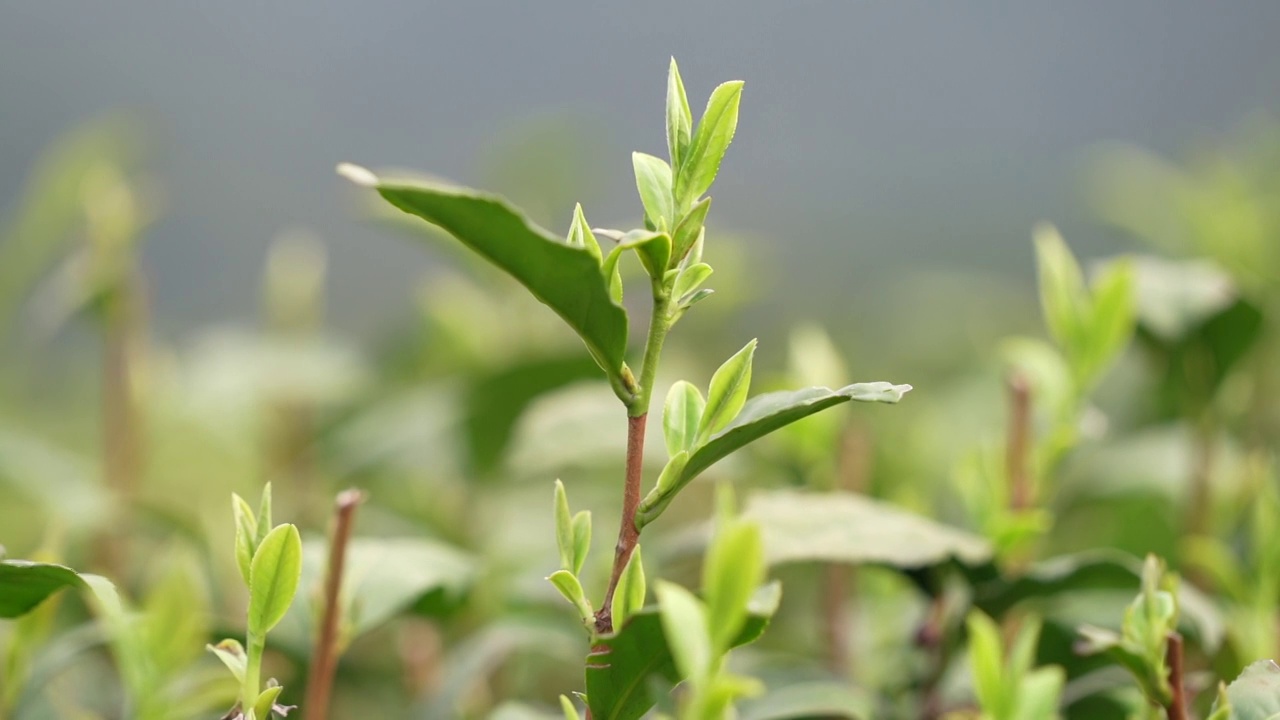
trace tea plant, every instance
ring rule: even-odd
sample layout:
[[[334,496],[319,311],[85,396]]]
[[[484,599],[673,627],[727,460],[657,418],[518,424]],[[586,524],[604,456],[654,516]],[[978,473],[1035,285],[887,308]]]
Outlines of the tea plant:
[[[710,188],[736,130],[742,82],[724,83],[714,90],[696,127],[680,74],[673,59],[668,75],[666,122],[669,162],[638,151],[632,158],[645,227],[628,231],[592,228],[579,204],[564,241],[539,227],[499,197],[464,188],[391,175],[384,176],[346,163],[338,169],[351,180],[374,189],[393,206],[438,226],[523,284],[535,297],[553,309],[578,334],[626,411],[627,435],[620,527],[611,570],[602,601],[596,606],[588,598],[579,577],[592,535],[590,514],[570,515],[565,489],[558,484],[555,505],[562,566],[549,579],[576,608],[591,637],[592,652],[588,659],[586,701],[593,718],[639,718],[657,699],[648,692],[647,677],[655,667],[675,665],[664,674],[670,682],[686,680],[693,698],[681,706],[681,718],[721,718],[733,694],[715,680],[713,670],[736,641],[733,616],[746,608],[740,596],[753,590],[753,571],[747,558],[727,556],[704,610],[686,592],[665,584],[658,600],[665,626],[691,628],[687,643],[702,643],[701,618],[709,620],[715,639],[705,647],[675,649],[645,637],[638,623],[629,623],[644,604],[646,583],[638,545],[643,528],[661,515],[681,491],[716,462],[758,438],[820,411],[848,401],[897,402],[911,387],[880,382],[769,393],[748,398],[756,340],[724,362],[712,377],[705,396],[692,382],[675,382],[665,398],[662,423],[669,458],[650,493],[642,495],[645,431],[664,343],[683,315],[713,292],[704,286],[714,270],[704,259]],[[650,318],[637,372],[627,363],[629,317],[623,306],[622,258],[634,252],[649,279]],[[722,582],[739,588],[721,596]],[[615,243],[606,253],[599,238]]]

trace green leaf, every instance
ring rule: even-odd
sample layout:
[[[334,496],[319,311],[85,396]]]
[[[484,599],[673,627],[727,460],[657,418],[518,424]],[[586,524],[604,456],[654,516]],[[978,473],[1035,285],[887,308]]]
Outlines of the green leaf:
[[[546,577],[566,599],[576,607],[583,622],[588,622],[593,616],[593,610],[577,577],[567,570],[560,570]]]
[[[696,449],[672,484],[664,492],[645,498],[639,509],[636,522],[642,527],[658,517],[676,494],[701,473],[734,451],[780,428],[828,408],[850,401],[896,403],[912,386],[879,382],[850,385],[837,391],[821,387],[762,394],[748,400],[736,417],[726,428]]]
[[[1098,276],[1095,283],[1089,332],[1088,351],[1081,363],[1081,373],[1085,387],[1092,385],[1123,349],[1132,334],[1134,323],[1134,272],[1131,264],[1123,259],[1110,263]]]
[[[713,91],[690,145],[687,156],[683,158],[676,182],[675,192],[678,206],[685,207],[705,193],[713,183],[724,155],[735,134],[743,85],[742,81],[731,81],[721,85]]]
[[[641,548],[637,545],[627,563],[616,587],[611,607],[611,620],[615,626],[623,626],[628,618],[643,607],[646,594],[646,581],[641,558]]]
[[[566,245],[587,250],[595,259],[598,264],[602,262],[603,255],[597,240],[586,219],[581,204],[577,203],[575,207],[574,214],[569,233],[566,239]]]
[[[0,560],[0,618],[10,619],[19,617],[31,611],[56,592],[64,588],[84,588],[84,582],[79,574],[67,566],[19,560]]]
[[[625,234],[619,242],[618,250],[634,249],[646,271],[652,279],[660,279],[664,277],[671,254],[671,240],[669,235],[664,232],[657,232],[645,230],[634,230]]]
[[[613,299],[598,259],[585,247],[571,247],[534,224],[500,197],[465,188],[412,180],[383,179],[362,168],[342,164],[340,172],[358,183],[375,188],[392,205],[438,226],[525,285],[535,297],[553,309],[579,334],[598,363],[614,379],[620,378],[628,339],[626,313]]]
[[[754,338],[741,350],[727,360],[717,370],[712,377],[705,406],[699,424],[697,444],[701,445],[715,433],[725,428],[741,411],[746,400],[751,380],[752,361],[757,342]]]
[[[682,451],[692,451],[695,442],[700,422],[706,404],[700,391],[691,383],[681,380],[673,384],[666,397],[663,414],[663,430],[668,454],[673,457]]]
[[[1013,676],[1006,677],[1000,631],[993,621],[980,611],[974,611],[969,614],[967,621],[969,647],[968,654],[975,692],[982,708],[989,716],[1002,720],[1009,717],[1010,710],[1005,691],[1006,683],[1015,684],[1021,679]]]
[[[656,677],[673,685],[681,681],[684,677],[677,671],[657,606],[648,606],[631,617],[629,621],[612,635],[599,638],[587,660],[586,673],[587,700],[593,717],[599,720],[638,720],[656,703],[655,689],[650,679]],[[762,635],[778,607],[781,596],[781,586],[775,581],[759,589],[752,598],[746,623],[733,644],[739,646],[752,642]]]
[[[283,689],[280,685],[273,685],[268,687],[259,694],[254,704],[253,711],[257,717],[266,720],[272,717],[272,712],[276,701]]]
[[[606,279],[610,298],[616,305],[623,302],[623,285],[621,275],[620,260],[625,248],[618,246],[610,251],[601,267],[602,277]]]
[[[251,634],[262,638],[284,617],[292,602],[300,580],[302,564],[302,552],[300,536],[296,527],[291,524],[282,524],[269,532],[254,554],[250,575],[250,601],[248,615],[248,627]]]
[[[238,567],[247,588],[250,581],[250,568],[254,553],[259,543],[257,521],[252,509],[245,500],[238,495],[233,493],[233,513],[236,531],[235,540],[235,554]]]
[[[564,485],[558,478],[555,483],[554,500],[555,533],[559,552],[561,569],[570,570],[574,567],[575,551],[573,522]]]
[[[672,261],[677,262],[685,260],[697,244],[704,231],[704,225],[712,200],[709,196],[694,205],[680,220],[672,234]],[[701,259],[692,258],[694,265]]]
[[[767,694],[741,702],[737,713],[740,720],[807,720],[811,718],[846,718],[850,720],[869,720],[874,717],[875,702],[864,693],[847,684],[829,681],[810,681],[789,684],[770,690]]]
[[[206,649],[217,656],[239,682],[243,683],[247,664],[247,656],[242,645],[236,639],[224,639],[216,645],[206,645]]]
[[[703,585],[713,646],[716,652],[723,653],[739,632],[747,614],[747,605],[754,591],[764,578],[764,552],[759,528],[753,523],[734,519],[728,522],[718,529],[704,560]]]
[[[668,148],[672,167],[679,168],[691,142],[692,128],[692,116],[684,86],[674,56],[670,61],[666,102],[666,120]]]
[[[1052,336],[1071,356],[1084,344],[1091,312],[1090,300],[1082,272],[1078,263],[1055,228],[1047,225],[1037,227],[1034,237],[1037,253],[1041,302],[1046,324]]]
[[[564,715],[565,720],[580,720],[580,716],[574,703],[566,696],[562,694],[559,697],[562,711]]]
[[[676,584],[660,581],[656,589],[663,629],[677,669],[683,678],[698,678],[706,675],[713,661],[713,649],[709,631],[706,608],[691,592]]]
[[[897,568],[918,568],[936,565],[953,558],[967,565],[976,565],[992,559],[991,543],[979,536],[941,524],[893,505],[851,493],[835,492],[819,493],[779,490],[755,495],[750,500],[743,517],[758,522],[763,536],[766,559],[770,566],[795,562],[835,562],[885,565]]]
[[[591,511],[582,510],[575,514],[572,521],[573,539],[573,564],[571,569],[575,575],[580,574],[589,553],[592,533]]]
[[[674,284],[672,295],[678,305],[683,307],[713,272],[712,267],[705,263],[696,263],[680,271]]]
[[[1016,707],[1012,720],[1040,720],[1060,717],[1058,710],[1066,680],[1064,668],[1056,666],[1038,668],[1025,676],[1019,690]]]
[[[640,152],[633,152],[633,166],[638,191],[648,219],[656,230],[665,232],[672,229],[675,218],[672,195],[672,171],[670,166],[660,158]]]
[[[258,512],[256,519],[256,526],[257,530],[254,541],[255,548],[263,541],[268,533],[274,526],[272,523],[272,487],[270,482],[264,484]]]

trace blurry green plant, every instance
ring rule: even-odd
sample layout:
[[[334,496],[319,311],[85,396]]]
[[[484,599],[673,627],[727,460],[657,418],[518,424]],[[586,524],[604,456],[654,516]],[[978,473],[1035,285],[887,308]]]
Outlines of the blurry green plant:
[[[419,179],[378,174],[346,163],[338,170],[354,182],[373,188],[393,206],[437,225],[524,285],[535,297],[553,309],[579,335],[625,409],[628,420],[626,467],[619,537],[608,585],[599,608],[588,600],[579,577],[591,538],[590,514],[571,515],[563,485],[557,485],[555,506],[562,567],[548,579],[577,609],[595,648],[588,660],[587,705],[595,718],[639,718],[654,701],[638,702],[635,691],[618,693],[616,689],[645,687],[646,665],[627,672],[617,644],[636,631],[628,621],[641,611],[647,591],[638,543],[643,527],[659,517],[681,490],[711,465],[750,442],[819,411],[849,401],[897,402],[910,386],[881,383],[854,384],[836,390],[820,387],[748,397],[755,344],[754,339],[713,373],[706,396],[689,382],[677,382],[664,403],[663,430],[669,458],[650,494],[641,496],[645,426],[666,335],[687,311],[713,292],[704,285],[714,270],[703,260],[710,189],[736,129],[742,82],[727,82],[714,90],[696,127],[674,59],[668,77],[666,124],[669,162],[645,153],[633,153],[633,167],[644,212],[644,228],[626,231],[592,228],[579,204],[564,241],[540,228],[498,196]],[[729,556],[721,579],[703,589],[712,594],[706,612],[686,592],[665,584],[658,601],[665,627],[690,627],[711,618],[712,628],[734,627],[718,614],[745,608],[744,601],[725,599],[723,610],[713,594],[737,582],[749,596],[756,583],[749,558]],[[704,651],[677,650],[676,665],[695,697],[682,707],[680,718],[723,718],[735,692],[725,693],[713,670],[731,645],[720,629]],[[648,276],[652,312],[637,374],[627,362],[628,314],[621,304],[624,291],[619,263],[633,252]],[[622,675],[625,681],[593,682],[593,667]],[[671,648],[652,648],[650,665],[670,662]],[[615,242],[606,254],[598,238]],[[700,643],[696,631],[682,642]]]

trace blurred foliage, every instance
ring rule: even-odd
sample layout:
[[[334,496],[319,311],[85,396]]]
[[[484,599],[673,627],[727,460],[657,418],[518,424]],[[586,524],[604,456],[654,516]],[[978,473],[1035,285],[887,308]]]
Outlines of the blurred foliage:
[[[1043,718],[1149,718],[1148,698],[1167,703],[1165,637],[1182,636],[1193,717],[1209,717],[1217,683],[1245,675],[1221,693],[1223,717],[1264,717],[1274,699],[1250,694],[1280,651],[1280,491],[1275,456],[1280,414],[1280,129],[1262,122],[1182,163],[1123,146],[1103,150],[1089,173],[1090,197],[1103,222],[1139,240],[1141,253],[1080,264],[1052,229],[1038,229],[1040,305],[1044,323],[1035,323],[1032,294],[984,279],[904,278],[909,298],[884,300],[900,334],[867,340],[846,320],[776,331],[754,367],[756,387],[845,386],[852,375],[902,357],[914,401],[873,420],[851,405],[805,419],[690,478],[689,497],[646,529],[644,563],[652,572],[697,588],[714,481],[732,480],[761,531],[770,574],[786,589],[768,632],[733,656],[732,672],[761,679],[763,693],[740,704],[739,718]],[[299,601],[277,628],[264,663],[295,704],[307,672],[331,496],[343,486],[367,489],[344,599],[350,609],[332,716],[495,718],[563,718],[558,696],[585,689],[581,625],[543,578],[557,568],[554,520],[545,503],[556,477],[572,478],[575,506],[613,527],[625,429],[611,388],[556,317],[484,265],[459,261],[437,269],[407,303],[417,311],[403,330],[373,349],[336,335],[324,325],[325,258],[314,238],[281,237],[267,262],[259,326],[204,329],[177,347],[149,334],[136,250],[162,206],[131,120],[113,117],[74,132],[49,152],[0,223],[0,319],[10,340],[0,347],[0,539],[7,557],[112,574],[119,604],[108,607],[69,570],[50,570],[33,612],[0,622],[0,718],[220,718],[237,693],[203,643],[243,633],[245,611],[226,499],[275,483],[275,517],[297,523],[304,539]],[[513,134],[486,162],[487,173],[552,227],[567,227],[593,161],[553,120]],[[734,324],[770,275],[722,234],[715,295],[692,312],[653,394],[664,399],[676,376],[712,377],[713,359],[735,349]],[[115,416],[102,405],[120,378],[135,454],[126,485],[109,482]],[[47,391],[54,333],[103,366],[99,375],[60,378],[66,389]],[[599,532],[583,571],[589,596],[600,592],[613,539]],[[949,303],[975,309],[971,327],[934,327],[928,309]],[[1142,557],[1157,553],[1182,577],[1177,588],[1142,576]],[[26,565],[0,563],[0,610],[29,604],[5,579]],[[1083,624],[1099,649],[1110,649],[1140,682],[1101,655],[1077,653]],[[662,423],[649,423],[650,468],[665,462]],[[112,332],[125,338],[125,375],[108,371]],[[437,233],[396,221],[396,227],[453,254]],[[120,297],[141,304],[126,321],[108,311]],[[628,282],[644,272],[638,263],[621,265]],[[638,621],[658,627],[662,617],[647,609]],[[555,161],[551,177],[529,171]]]

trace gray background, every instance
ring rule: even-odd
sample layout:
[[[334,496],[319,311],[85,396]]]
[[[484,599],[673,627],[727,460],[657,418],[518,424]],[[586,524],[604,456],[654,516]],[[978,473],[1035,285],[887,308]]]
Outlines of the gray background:
[[[719,80],[746,80],[740,131],[715,190],[714,227],[746,234],[754,251],[789,273],[812,273],[797,304],[854,302],[850,288],[879,288],[908,273],[944,269],[1030,277],[1029,227],[1040,218],[1057,221],[1079,248],[1106,253],[1117,241],[1089,223],[1077,185],[1080,153],[1102,140],[1124,140],[1174,155],[1235,128],[1253,112],[1280,110],[1280,2],[645,2],[641,3],[325,1],[231,2],[0,0],[0,205],[10,205],[41,148],[81,120],[114,108],[137,108],[147,120],[156,171],[166,184],[166,215],[148,239],[147,263],[155,279],[160,330],[174,335],[209,319],[253,316],[265,243],[283,229],[302,226],[320,235],[331,249],[333,319],[350,332],[377,331],[405,312],[407,292],[432,259],[356,215],[353,195],[332,172],[336,161],[412,166],[467,182],[484,181],[495,150],[532,118],[584,141],[576,159],[552,158],[577,175],[592,218],[636,220],[628,151],[663,153],[662,106],[668,55],[678,57],[695,109]]]

